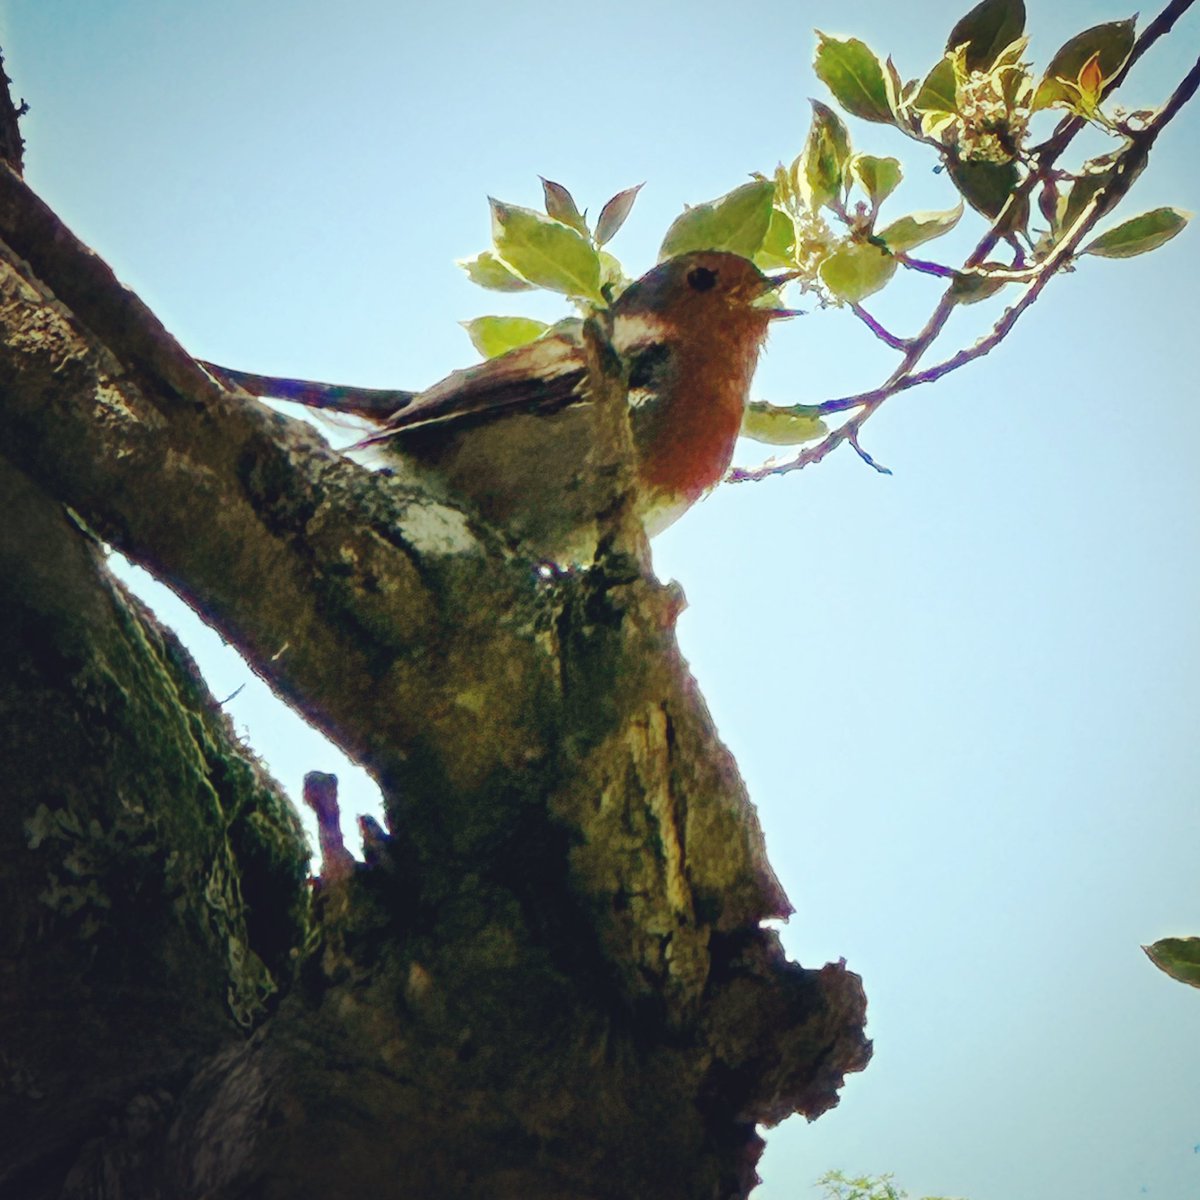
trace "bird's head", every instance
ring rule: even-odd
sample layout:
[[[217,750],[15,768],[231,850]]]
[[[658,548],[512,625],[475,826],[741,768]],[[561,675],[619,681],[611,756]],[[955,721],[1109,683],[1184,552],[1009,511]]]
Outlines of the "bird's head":
[[[791,315],[791,311],[770,305],[768,297],[799,273],[788,271],[769,277],[743,256],[723,251],[694,251],[664,261],[628,287],[614,305],[614,322],[631,328],[637,321],[673,337],[720,336],[721,331],[760,340],[772,318]]]

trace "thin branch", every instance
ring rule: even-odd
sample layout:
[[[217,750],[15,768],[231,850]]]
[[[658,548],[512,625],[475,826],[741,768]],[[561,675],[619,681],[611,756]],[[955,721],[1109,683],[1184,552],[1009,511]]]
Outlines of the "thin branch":
[[[891,469],[881,464],[862,448],[859,442],[857,430],[848,435],[848,441],[851,447],[866,464],[881,474],[892,475]]]
[[[851,310],[871,331],[876,337],[893,349],[903,351],[907,349],[908,340],[890,332],[863,308],[859,304],[851,302],[849,306]]]
[[[904,253],[894,255],[901,265],[917,272],[943,278],[954,278],[958,272],[952,268],[933,262],[914,258]]]

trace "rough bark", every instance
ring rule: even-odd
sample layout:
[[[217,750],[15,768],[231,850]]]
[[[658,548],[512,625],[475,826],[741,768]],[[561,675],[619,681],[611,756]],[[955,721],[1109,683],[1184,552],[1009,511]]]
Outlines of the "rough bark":
[[[753,1127],[832,1106],[844,1073],[866,1065],[862,986],[841,964],[808,971],[789,961],[762,921],[788,912],[735,766],[717,738],[672,636],[680,596],[651,577],[641,536],[617,513],[607,548],[591,571],[546,575],[471,517],[343,460],[307,428],[219,387],[9,169],[0,168],[0,378],[6,500],[0,688],[5,748],[0,991],[0,1195],[31,1197],[325,1197],[721,1198],[747,1195],[761,1144]],[[145,565],[207,616],[283,697],[373,771],[383,787],[390,834],[372,862],[306,896],[295,813],[234,740],[175,641],[105,576],[98,537]],[[612,413],[613,457],[624,448],[623,395],[598,352],[592,374]]]

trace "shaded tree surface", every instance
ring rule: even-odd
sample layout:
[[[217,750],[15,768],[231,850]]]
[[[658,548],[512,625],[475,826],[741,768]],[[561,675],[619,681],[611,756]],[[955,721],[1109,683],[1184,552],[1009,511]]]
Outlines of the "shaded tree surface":
[[[0,1196],[30,1198],[394,1196],[715,1200],[749,1194],[762,1144],[754,1126],[829,1109],[845,1076],[869,1058],[861,982],[840,963],[809,970],[789,961],[765,921],[790,911],[767,861],[757,818],[674,642],[680,593],[653,578],[643,536],[620,500],[628,440],[622,380],[611,373],[602,324],[592,328],[592,388],[605,410],[613,511],[599,559],[589,571],[546,573],[470,514],[336,455],[311,429],[218,386],[27,187],[14,160],[0,168],[0,493],[0,723],[6,779],[0,874]],[[206,616],[285,700],[371,770],[382,786],[388,829],[366,862],[308,885],[307,852],[293,805],[239,742],[181,645],[105,570],[106,543],[145,566]]]

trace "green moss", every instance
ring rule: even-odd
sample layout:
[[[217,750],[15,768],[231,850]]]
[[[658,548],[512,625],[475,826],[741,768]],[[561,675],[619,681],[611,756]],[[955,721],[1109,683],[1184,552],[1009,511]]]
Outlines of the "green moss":
[[[107,636],[56,621],[52,639],[41,638],[31,672],[50,676],[63,690],[44,696],[52,710],[41,725],[44,743],[33,728],[25,732],[27,760],[21,774],[29,800],[21,825],[38,904],[59,934],[95,942],[94,960],[106,976],[144,950],[153,956],[144,972],[165,982],[174,970],[202,996],[218,1000],[241,1026],[255,1023],[290,972],[290,952],[304,937],[307,850],[298,818],[285,797],[236,738],[177,641],[132,599],[114,590]]]

